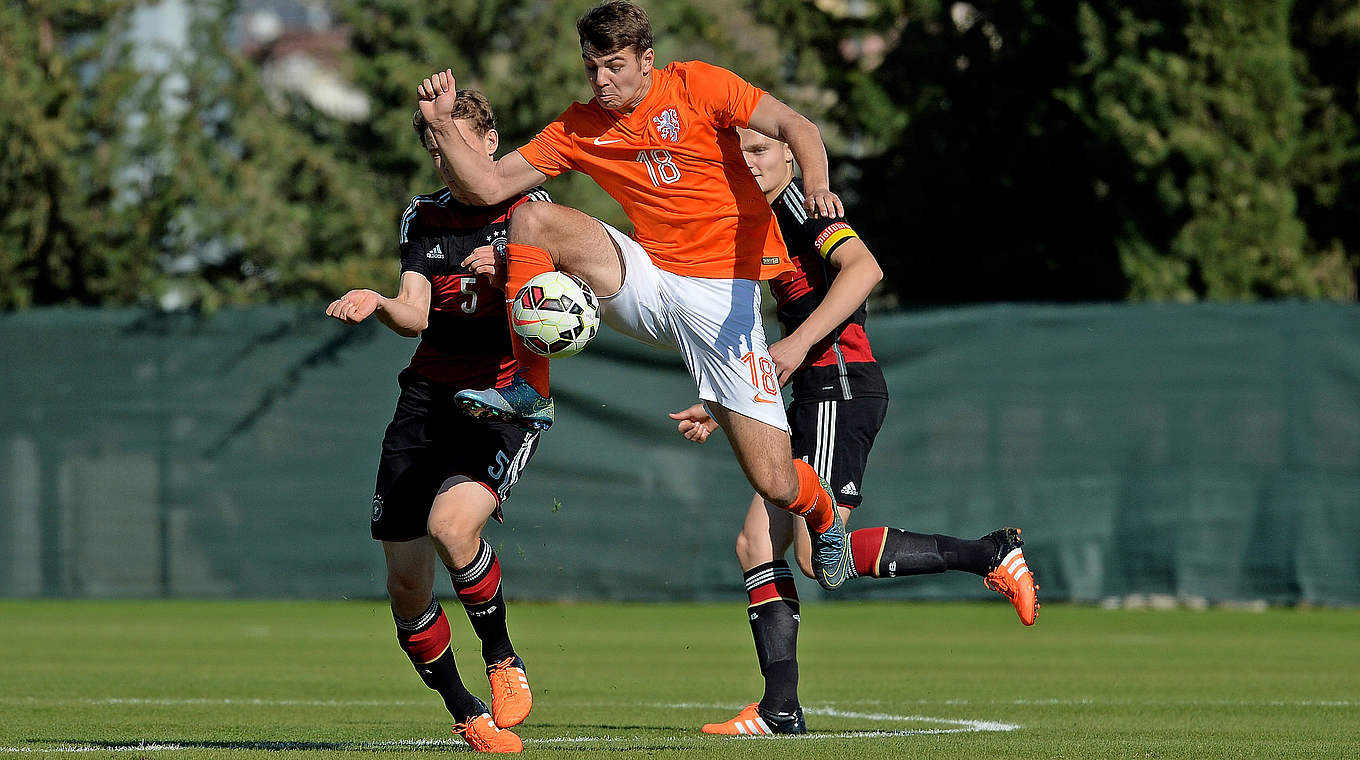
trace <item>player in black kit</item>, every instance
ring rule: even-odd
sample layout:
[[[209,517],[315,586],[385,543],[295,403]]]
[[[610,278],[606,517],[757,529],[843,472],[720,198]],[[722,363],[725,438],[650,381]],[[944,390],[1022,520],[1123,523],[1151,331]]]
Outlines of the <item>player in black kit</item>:
[[[852,510],[861,504],[867,456],[887,411],[887,386],[865,331],[865,299],[883,275],[873,255],[844,218],[810,218],[804,209],[802,187],[793,172],[793,157],[785,144],[750,130],[738,129],[744,158],[772,206],[796,269],[769,282],[785,337],[769,346],[780,384],[790,384],[792,400],[788,410],[794,456],[807,460],[836,497],[842,520],[848,525]],[[807,730],[797,694],[796,640],[801,611],[792,572],[783,557],[792,544],[801,571],[811,579],[810,544],[805,526],[755,497],[735,546],[749,599],[748,612],[765,687],[763,698],[726,721],[703,725],[702,732],[716,734],[803,733]],[[851,531],[852,575],[883,578],[958,570],[984,576],[986,585],[1010,599],[1025,626],[1032,624],[1039,608],[1033,576],[1025,563],[1017,528],[1003,528],[974,541],[937,534],[917,534],[886,526]],[[671,415],[686,438],[702,443],[716,426],[699,405]]]
[[[503,385],[516,373],[502,290],[467,269],[465,260],[505,239],[508,216],[521,203],[549,198],[540,188],[490,207],[468,206],[446,190],[414,198],[402,218],[400,240],[401,272],[398,296],[389,299],[371,290],[353,289],[329,305],[327,315],[355,325],[373,315],[398,334],[421,339],[408,367],[399,374],[400,397],[384,438],[371,516],[371,536],[382,543],[387,565],[387,590],[396,624],[398,642],[428,687],[439,692],[456,722],[453,729],[476,751],[519,752],[523,742],[506,728],[523,722],[533,703],[523,663],[509,640],[498,557],[480,533],[489,518],[502,519],[500,506],[536,449],[538,433],[500,422],[476,420],[464,414],[453,404],[457,390]],[[441,561],[480,641],[492,695],[491,711],[461,683],[450,644],[451,629],[434,591],[436,558]],[[464,139],[491,157],[499,144],[493,116],[485,97],[473,90],[459,90],[453,118]],[[412,124],[437,167],[442,170],[441,156],[418,110]]]

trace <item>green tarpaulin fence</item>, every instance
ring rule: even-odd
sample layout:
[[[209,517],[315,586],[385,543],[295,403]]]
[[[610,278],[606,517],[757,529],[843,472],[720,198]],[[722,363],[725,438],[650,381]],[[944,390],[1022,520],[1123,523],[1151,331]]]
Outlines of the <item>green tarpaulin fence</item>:
[[[851,524],[977,536],[1004,524],[1020,525],[1046,598],[1092,601],[1146,593],[1215,601],[1344,604],[1360,603],[1360,308],[1345,303],[1169,306],[994,306],[873,316],[870,332],[894,397],[862,488],[866,500]],[[129,311],[36,310],[0,316],[0,596],[376,597],[385,587],[380,553],[366,533],[379,441],[396,397],[395,377],[415,346],[374,323],[348,329],[311,308],[228,310],[209,317]],[[678,437],[665,413],[692,403],[692,388],[675,355],[636,346],[607,332],[581,356],[553,364],[559,419],[506,506],[506,525],[487,530],[501,554],[509,596],[544,599],[740,599],[743,593],[731,546],[750,493],[720,436],[700,448]],[[841,598],[969,598],[989,595],[974,576],[949,575],[851,583]]]

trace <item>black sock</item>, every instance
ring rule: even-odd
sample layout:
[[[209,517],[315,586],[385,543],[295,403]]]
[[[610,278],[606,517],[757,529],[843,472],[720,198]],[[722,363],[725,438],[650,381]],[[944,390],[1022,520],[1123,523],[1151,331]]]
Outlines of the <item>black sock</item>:
[[[796,644],[799,621],[799,602],[790,567],[783,559],[755,567],[743,574],[749,600],[748,613],[761,671],[765,681],[765,691],[760,703],[761,710],[771,713],[790,713],[798,709]]]
[[[851,534],[851,546],[856,574],[882,578],[937,573],[953,570],[965,571],[982,576],[988,573],[996,547],[992,541],[985,539],[969,540],[938,534],[919,534],[886,527],[855,530]]]
[[[468,718],[481,713],[483,709],[482,703],[466,689],[460,678],[450,645],[451,632],[443,611],[437,600],[432,598],[429,607],[413,620],[404,620],[394,615],[399,644],[426,685],[440,694],[448,710],[457,722],[465,722]]]
[[[482,653],[485,663],[489,665],[515,655],[508,633],[506,607],[501,587],[501,573],[498,558],[488,543],[483,539],[477,555],[470,564],[462,568],[449,570],[455,590],[482,645]]]

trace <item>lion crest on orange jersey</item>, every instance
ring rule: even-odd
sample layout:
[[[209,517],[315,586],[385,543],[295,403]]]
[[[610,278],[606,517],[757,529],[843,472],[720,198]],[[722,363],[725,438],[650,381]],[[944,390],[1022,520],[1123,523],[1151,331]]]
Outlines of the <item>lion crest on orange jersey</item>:
[[[665,109],[660,115],[653,118],[654,125],[662,138],[672,142],[679,140],[680,124],[677,110],[673,107]]]

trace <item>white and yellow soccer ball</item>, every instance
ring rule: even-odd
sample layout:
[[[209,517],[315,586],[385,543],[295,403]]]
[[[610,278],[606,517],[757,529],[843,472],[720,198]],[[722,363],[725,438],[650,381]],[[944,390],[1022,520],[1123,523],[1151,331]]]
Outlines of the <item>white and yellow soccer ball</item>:
[[[599,330],[599,303],[591,288],[582,280],[566,272],[552,271],[533,276],[518,292],[512,306],[512,328],[526,347],[535,353],[552,358],[564,358],[573,356],[582,351]]]

